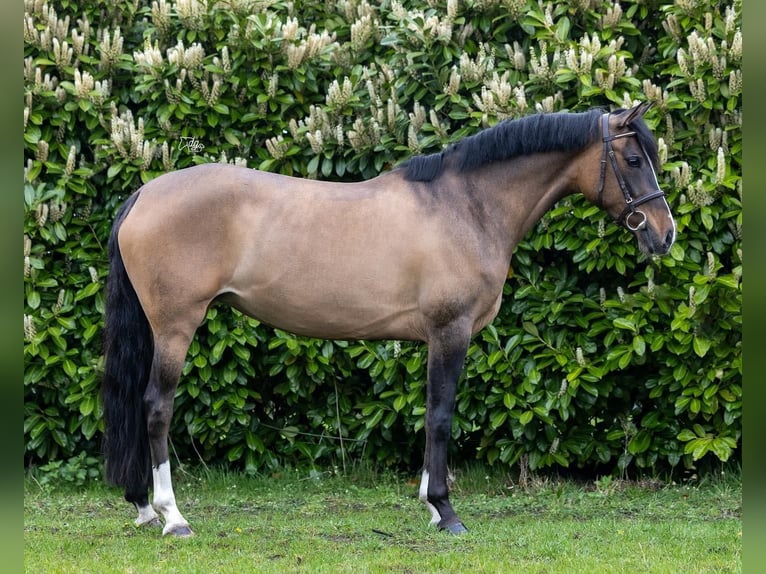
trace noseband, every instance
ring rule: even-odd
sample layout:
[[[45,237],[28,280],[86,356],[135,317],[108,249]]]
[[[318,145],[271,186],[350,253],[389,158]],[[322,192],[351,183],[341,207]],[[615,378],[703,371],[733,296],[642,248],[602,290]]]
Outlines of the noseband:
[[[618,183],[625,199],[626,206],[619,217],[614,220],[618,224],[624,224],[630,230],[635,232],[646,227],[647,218],[645,212],[635,209],[640,205],[657,198],[666,196],[660,188],[636,200],[631,195],[630,190],[619,168],[611,142],[615,139],[637,135],[635,131],[610,136],[608,122],[609,114],[605,112],[602,116],[602,131],[603,151],[600,172],[600,181],[598,191],[598,204],[603,207],[603,196],[606,172],[607,155],[609,158]],[[638,216],[638,224],[631,223],[634,216]],[[642,144],[642,150],[648,162],[649,158]]]

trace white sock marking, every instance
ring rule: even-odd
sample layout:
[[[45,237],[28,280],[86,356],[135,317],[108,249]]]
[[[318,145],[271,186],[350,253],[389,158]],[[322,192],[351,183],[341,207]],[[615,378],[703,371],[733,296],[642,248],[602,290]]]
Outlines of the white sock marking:
[[[138,511],[138,516],[135,521],[135,526],[141,526],[149,523],[158,518],[158,515],[150,504],[148,504],[145,506],[140,506],[136,503],[136,507]]]
[[[188,522],[183,517],[177,507],[172,485],[170,469],[170,463],[167,461],[153,469],[154,490],[153,491],[153,505],[163,516],[165,520],[165,525],[163,529],[163,534],[166,534],[174,528],[178,526],[188,526]]]
[[[419,500],[425,504],[432,514],[432,518],[429,524],[437,524],[441,521],[441,517],[438,511],[428,500],[428,492],[429,474],[427,470],[423,470],[419,491]]]

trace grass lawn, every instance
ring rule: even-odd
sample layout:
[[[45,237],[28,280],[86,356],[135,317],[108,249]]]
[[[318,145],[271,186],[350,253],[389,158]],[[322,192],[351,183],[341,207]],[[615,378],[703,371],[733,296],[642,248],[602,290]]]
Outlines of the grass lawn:
[[[535,479],[523,489],[505,477],[479,468],[458,472],[451,500],[470,532],[457,538],[428,527],[430,514],[417,500],[417,479],[389,474],[359,473],[343,478],[315,472],[308,474],[287,471],[281,476],[255,478],[207,470],[177,473],[175,484],[179,506],[197,535],[189,539],[162,538],[160,529],[137,529],[133,524],[134,512],[116,489],[96,485],[82,488],[25,482],[24,523],[25,571],[37,573],[151,573],[389,573],[631,573],[724,573],[741,571],[741,481],[739,476],[708,478],[697,484],[669,485],[650,481],[639,483],[602,480],[585,484],[547,479]]]

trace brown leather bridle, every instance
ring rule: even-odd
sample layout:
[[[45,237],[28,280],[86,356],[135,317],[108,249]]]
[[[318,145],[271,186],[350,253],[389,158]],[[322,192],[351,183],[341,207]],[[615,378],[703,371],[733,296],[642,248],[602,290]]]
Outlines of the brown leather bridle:
[[[639,198],[635,198],[631,195],[629,187],[620,170],[617,161],[611,142],[616,139],[637,135],[635,131],[627,132],[610,136],[608,122],[610,113],[603,113],[602,118],[602,131],[603,151],[600,172],[600,181],[598,191],[598,204],[603,207],[603,196],[606,172],[607,156],[608,156],[620,188],[625,198],[626,206],[620,215],[614,220],[618,225],[623,224],[630,230],[635,232],[646,227],[647,218],[645,212],[635,209],[640,205],[657,198],[665,197],[665,193],[659,189]],[[651,162],[647,153],[639,140],[643,153],[651,168]],[[636,215],[640,216],[640,220],[634,225],[630,220]]]

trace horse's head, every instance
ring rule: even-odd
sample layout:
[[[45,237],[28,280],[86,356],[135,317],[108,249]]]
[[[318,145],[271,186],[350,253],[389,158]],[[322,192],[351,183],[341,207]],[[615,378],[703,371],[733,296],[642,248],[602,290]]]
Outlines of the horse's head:
[[[634,233],[643,252],[660,255],[667,253],[675,240],[675,222],[663,192],[659,187],[655,171],[659,164],[656,141],[642,118],[651,105],[642,103],[629,110],[621,110],[601,116],[601,162],[595,169],[598,175],[597,186],[584,192],[588,199],[605,209],[614,220]]]

